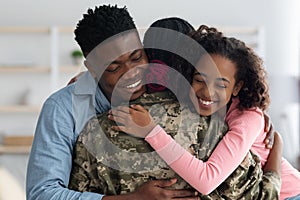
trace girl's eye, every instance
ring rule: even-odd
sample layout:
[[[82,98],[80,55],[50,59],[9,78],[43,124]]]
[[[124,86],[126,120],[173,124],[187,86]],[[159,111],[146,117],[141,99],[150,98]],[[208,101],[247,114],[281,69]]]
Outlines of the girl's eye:
[[[194,81],[198,82],[199,83],[205,83],[205,80],[203,78],[199,77],[194,77]]]
[[[118,65],[116,66],[109,66],[108,69],[107,67],[105,71],[108,72],[112,72],[110,73],[115,72],[121,67]]]
[[[216,84],[216,87],[223,89],[227,88],[229,86],[227,84],[222,81],[218,81],[214,84]]]
[[[195,81],[201,83],[205,83],[205,81],[203,80],[195,79]]]
[[[227,86],[223,84],[217,84],[217,87],[222,88],[227,88]]]

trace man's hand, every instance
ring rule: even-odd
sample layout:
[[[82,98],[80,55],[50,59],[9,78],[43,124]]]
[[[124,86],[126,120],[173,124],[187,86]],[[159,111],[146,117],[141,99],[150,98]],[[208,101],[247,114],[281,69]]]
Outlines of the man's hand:
[[[103,200],[174,200],[172,199],[181,200],[201,200],[199,199],[201,198],[197,197],[197,192],[188,190],[181,190],[167,189],[167,187],[169,187],[176,183],[176,179],[173,179],[169,180],[153,180],[148,182],[144,184],[134,192],[122,195],[112,196],[107,196],[103,197]]]
[[[112,128],[117,131],[122,131],[129,134],[134,136],[139,137],[145,138],[147,135],[156,125],[152,118],[150,114],[146,109],[139,105],[131,105],[129,108],[124,106],[121,106],[116,108],[109,112],[108,118],[115,121],[118,125],[117,126],[113,126]]]

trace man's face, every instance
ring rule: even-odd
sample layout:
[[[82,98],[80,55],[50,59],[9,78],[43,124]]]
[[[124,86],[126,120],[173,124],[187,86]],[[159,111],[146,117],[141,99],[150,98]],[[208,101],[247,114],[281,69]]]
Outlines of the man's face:
[[[131,51],[127,53],[122,55],[117,59],[115,60],[107,67],[102,76],[99,83],[103,91],[110,100],[113,92],[115,93],[114,98],[120,98],[120,100],[125,99],[132,100],[137,98],[141,96],[145,91],[144,79],[144,75],[148,61],[145,53],[143,49],[136,49],[138,50]]]
[[[144,74],[147,68],[148,61],[145,53],[143,49],[139,37],[135,31],[120,35],[119,35],[102,44],[99,45],[88,55],[87,60],[90,66],[88,68],[98,79],[102,90],[106,96],[110,101],[119,102],[123,100],[132,100],[141,96],[145,91],[144,78]],[[113,97],[118,99],[111,99],[113,93]]]

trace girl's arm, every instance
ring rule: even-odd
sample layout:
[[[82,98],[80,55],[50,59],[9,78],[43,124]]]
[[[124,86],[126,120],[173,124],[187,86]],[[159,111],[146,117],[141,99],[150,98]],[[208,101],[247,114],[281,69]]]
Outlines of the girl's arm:
[[[252,135],[250,138],[249,135],[256,132],[250,132],[250,126],[254,126],[254,124],[247,122],[249,123],[239,126],[244,126],[245,130],[249,130],[246,135],[241,132],[234,129],[229,130],[217,146],[208,160],[204,162],[196,158],[182,147],[158,125],[145,139],[167,163],[168,165],[184,179],[202,194],[208,194],[218,187],[238,166],[243,160],[253,143],[256,136]],[[255,131],[259,132],[259,130]]]
[[[245,111],[242,115],[237,110],[230,113],[228,124],[230,129],[217,146],[208,160],[204,162],[196,158],[182,147],[158,125],[148,134],[149,131],[145,133],[141,133],[141,128],[136,133],[133,129],[134,123],[128,125],[129,121],[138,122],[134,120],[141,120],[141,116],[136,118],[140,111],[144,116],[145,111],[135,107],[135,110],[127,111],[131,118],[125,120],[126,116],[125,112],[115,112],[114,117],[111,118],[124,124],[124,126],[115,127],[116,129],[129,133],[136,136],[140,135],[142,137],[147,135],[146,140],[168,164],[171,168],[202,194],[208,194],[218,187],[238,166],[241,163],[260,132],[262,132],[264,127],[263,113],[259,110]],[[151,119],[147,121],[151,124]]]

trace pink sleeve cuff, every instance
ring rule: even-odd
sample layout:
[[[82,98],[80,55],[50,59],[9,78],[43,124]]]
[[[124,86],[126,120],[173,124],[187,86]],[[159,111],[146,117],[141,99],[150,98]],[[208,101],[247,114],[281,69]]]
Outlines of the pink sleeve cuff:
[[[185,149],[178,144],[176,142],[170,135],[168,135],[158,124],[146,137],[145,139],[156,151],[160,156],[168,165],[179,159],[185,152]]]

